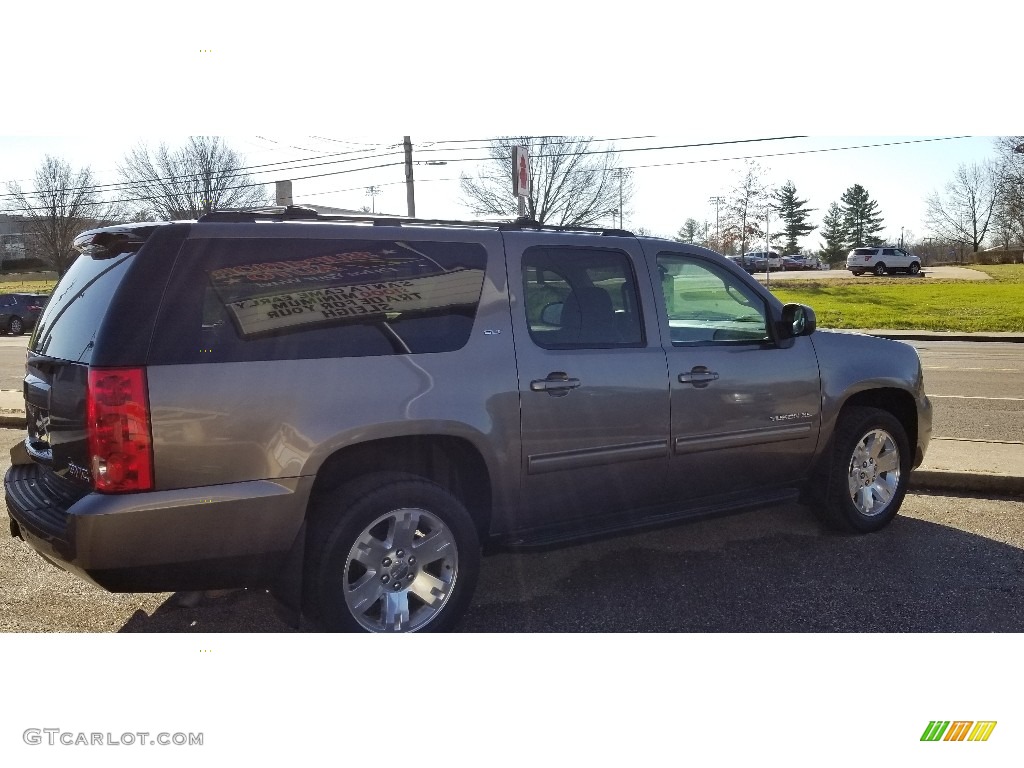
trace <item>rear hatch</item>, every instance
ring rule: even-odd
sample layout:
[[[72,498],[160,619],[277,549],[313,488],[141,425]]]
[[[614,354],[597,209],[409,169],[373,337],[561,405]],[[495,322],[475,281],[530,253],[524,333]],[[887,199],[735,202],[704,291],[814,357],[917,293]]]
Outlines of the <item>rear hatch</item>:
[[[93,232],[79,238],[75,245],[83,252],[59,282],[40,317],[28,346],[24,384],[27,422],[26,452],[40,470],[38,477],[53,493],[63,496],[88,493],[95,488],[87,422],[90,370],[97,366],[112,371],[145,364],[153,317],[169,264],[159,266],[154,274],[125,283],[127,276],[133,272],[137,249],[160,225],[124,228],[128,235],[117,240],[106,238],[107,246],[93,244]],[[168,253],[166,262],[173,262],[174,253]]]

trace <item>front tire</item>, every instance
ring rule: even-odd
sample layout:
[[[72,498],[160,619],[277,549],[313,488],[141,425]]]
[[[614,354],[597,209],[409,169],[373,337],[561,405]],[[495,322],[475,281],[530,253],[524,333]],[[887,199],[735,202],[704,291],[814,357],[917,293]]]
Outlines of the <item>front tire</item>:
[[[911,453],[905,429],[891,413],[877,408],[856,406],[844,409],[837,424],[827,477],[827,489],[823,503],[816,505],[827,523],[836,528],[861,533],[875,532],[886,526],[897,514],[905,496],[911,465]]]
[[[912,262],[909,268],[909,272],[911,275],[915,275],[919,274],[920,270],[920,264],[917,262]]]
[[[476,528],[464,506],[443,487],[415,475],[391,472],[364,476],[318,498],[311,505],[312,521],[307,549],[311,556],[306,568],[306,606],[315,622],[328,631],[414,632],[450,629],[468,608],[479,572],[481,547]]]

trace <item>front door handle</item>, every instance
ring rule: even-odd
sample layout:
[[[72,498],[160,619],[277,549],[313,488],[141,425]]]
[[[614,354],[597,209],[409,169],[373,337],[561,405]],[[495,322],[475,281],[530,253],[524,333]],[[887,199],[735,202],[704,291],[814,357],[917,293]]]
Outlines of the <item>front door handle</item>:
[[[718,379],[720,375],[716,372],[710,371],[704,366],[696,366],[689,372],[680,374],[677,380],[681,383],[690,384],[698,388],[707,387],[709,383]]]
[[[546,392],[553,396],[563,396],[568,394],[571,389],[578,388],[581,384],[580,380],[575,378],[570,378],[565,372],[553,372],[548,374],[547,378],[542,380],[532,380],[530,386],[531,390],[537,392]]]

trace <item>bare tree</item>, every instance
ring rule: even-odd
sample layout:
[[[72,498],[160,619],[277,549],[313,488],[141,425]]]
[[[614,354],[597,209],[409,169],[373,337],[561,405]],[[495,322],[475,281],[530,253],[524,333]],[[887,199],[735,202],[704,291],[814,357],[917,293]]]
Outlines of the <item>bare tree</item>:
[[[997,173],[993,165],[961,164],[957,169],[954,179],[947,183],[944,196],[935,191],[927,200],[927,220],[931,228],[940,238],[971,246],[974,253],[979,250],[993,223],[998,187]]]
[[[996,141],[997,157],[997,219],[1003,231],[1001,234],[1008,246],[1011,239],[1020,244],[1024,244],[1024,136],[999,137]]]
[[[25,228],[27,255],[40,259],[63,275],[74,259],[73,243],[76,236],[88,229],[110,223],[119,218],[121,212],[102,199],[89,166],[76,171],[63,159],[47,155],[35,173],[32,191],[25,191],[16,181],[8,184],[9,197],[6,209],[22,218]]]
[[[221,137],[191,136],[183,147],[173,150],[163,143],[152,154],[145,144],[141,144],[130,152],[118,168],[126,187],[123,193],[135,201],[137,208],[148,213],[152,218],[171,220],[197,218],[214,210],[252,207],[267,204],[270,200],[264,185],[254,182],[244,169],[244,158],[225,144]]]
[[[531,189],[526,201],[526,215],[537,222],[566,226],[589,226],[617,212],[621,224],[623,207],[632,197],[633,190],[628,171],[618,167],[615,152],[595,149],[591,137],[553,137],[504,137],[491,142],[489,149],[490,158],[475,178],[463,173],[460,182],[465,204],[478,215],[501,217],[513,219],[518,215],[518,202],[512,193],[512,156],[514,146],[524,146],[528,149],[531,180]]]
[[[748,242],[764,237],[764,233],[760,226],[761,221],[765,221],[769,190],[762,181],[763,172],[759,164],[754,161],[747,161],[744,170],[727,197],[725,208],[725,222],[723,238],[730,247],[734,243],[739,243],[739,254],[746,254]]]

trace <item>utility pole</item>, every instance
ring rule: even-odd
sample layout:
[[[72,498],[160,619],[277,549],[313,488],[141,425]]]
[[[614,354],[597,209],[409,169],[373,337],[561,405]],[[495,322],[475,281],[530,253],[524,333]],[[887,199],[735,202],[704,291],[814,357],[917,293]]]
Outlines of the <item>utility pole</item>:
[[[406,179],[408,216],[415,219],[415,203],[412,152],[411,136],[404,136],[405,175]]]
[[[712,196],[707,200],[711,203],[715,205],[716,215],[716,247],[719,251],[722,249],[720,237],[719,214],[719,207],[726,199],[722,196]]]
[[[619,204],[618,208],[619,218],[619,229],[623,229],[623,178],[628,178],[630,169],[616,168],[612,170],[612,177],[618,179],[619,183]]]
[[[375,185],[372,185],[366,188],[366,196],[370,196],[372,201],[371,206],[371,212],[375,214],[375,198],[381,191],[379,186]]]

